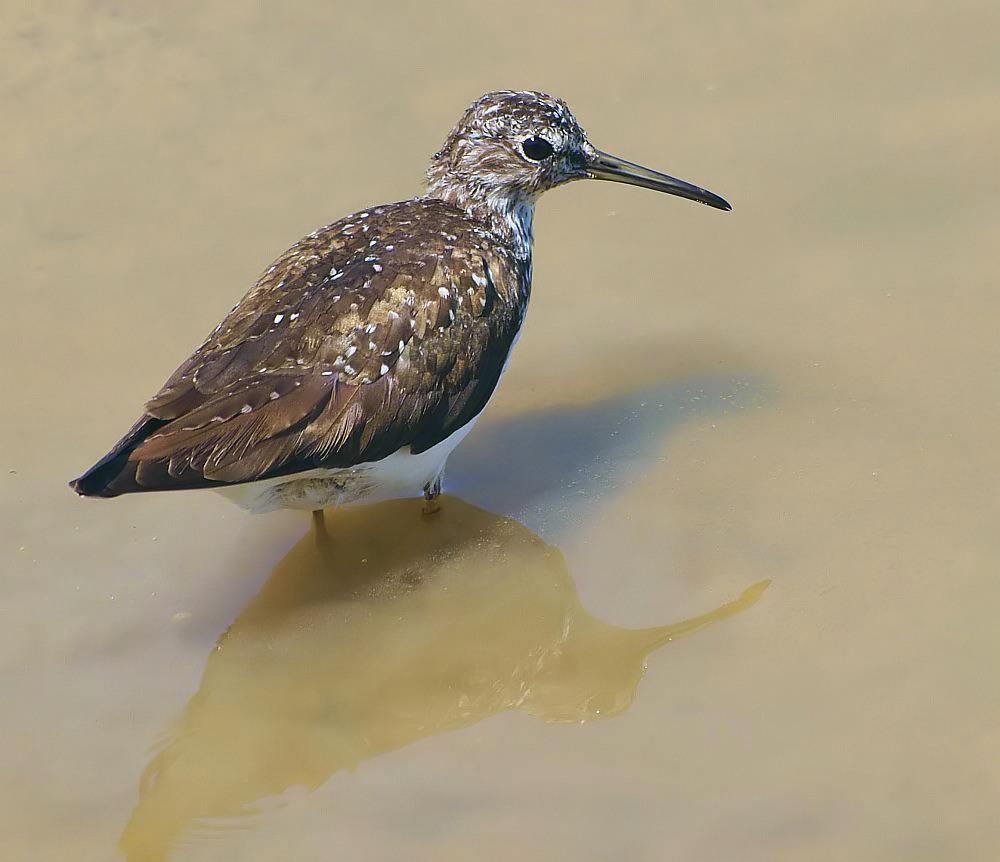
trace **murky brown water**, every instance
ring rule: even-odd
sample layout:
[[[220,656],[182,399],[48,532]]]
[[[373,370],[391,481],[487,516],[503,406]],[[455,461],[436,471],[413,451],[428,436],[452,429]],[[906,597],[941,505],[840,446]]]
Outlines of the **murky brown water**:
[[[865,3],[750,4],[718,11],[697,3],[634,4],[570,15],[527,2],[386,12],[379,5],[178,3],[77,0],[53,5],[6,3],[0,31],[3,336],[8,358],[2,453],[3,580],[0,584],[0,830],[4,860],[414,859],[993,860],[1000,857],[1000,630],[998,319],[1000,10],[986,2],[876,9]],[[152,495],[109,502],[78,500],[65,486],[129,425],[141,404],[279,252],[308,230],[359,207],[416,193],[426,160],[467,103],[484,90],[537,87],[567,98],[599,147],[710,187],[734,202],[732,215],[626,187],[583,182],[545,197],[537,219],[535,295],[529,321],[495,405],[453,460],[445,512],[428,525],[409,501],[335,514],[337,553],[316,549],[302,515],[249,516],[212,494]]]

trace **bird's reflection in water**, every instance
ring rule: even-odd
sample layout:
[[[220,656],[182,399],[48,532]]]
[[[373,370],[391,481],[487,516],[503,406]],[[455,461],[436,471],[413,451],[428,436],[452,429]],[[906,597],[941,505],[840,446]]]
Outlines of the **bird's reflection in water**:
[[[630,706],[648,654],[672,639],[748,608],[767,585],[757,584],[735,600],[701,616],[669,625],[640,629],[619,628],[594,618],[581,605],[561,554],[522,525],[449,496],[439,514],[422,518],[419,501],[400,500],[365,508],[340,510],[330,518],[330,543],[306,535],[277,566],[266,584],[224,635],[209,658],[200,687],[142,776],[139,802],[121,838],[121,848],[129,860],[164,859],[195,823],[249,813],[255,802],[297,786],[317,788],[338,771],[427,736],[471,724],[503,711],[518,710],[549,721],[576,721],[616,715]]]

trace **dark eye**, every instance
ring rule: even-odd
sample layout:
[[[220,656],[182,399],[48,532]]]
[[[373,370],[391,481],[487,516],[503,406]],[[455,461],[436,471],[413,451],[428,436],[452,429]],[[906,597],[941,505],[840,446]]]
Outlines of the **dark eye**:
[[[521,147],[524,154],[527,158],[536,161],[540,161],[552,155],[554,151],[553,147],[548,141],[543,138],[535,136],[527,139],[522,142]]]

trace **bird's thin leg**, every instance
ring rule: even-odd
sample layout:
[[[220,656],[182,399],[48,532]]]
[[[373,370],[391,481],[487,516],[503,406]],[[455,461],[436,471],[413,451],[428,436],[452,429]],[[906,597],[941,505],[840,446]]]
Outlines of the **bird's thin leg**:
[[[426,485],[423,490],[424,501],[422,511],[424,515],[432,515],[440,511],[441,507],[438,498],[441,492],[442,484],[442,477],[440,475]]]
[[[312,510],[314,534],[317,544],[322,545],[328,543],[330,539],[326,526],[323,509]]]

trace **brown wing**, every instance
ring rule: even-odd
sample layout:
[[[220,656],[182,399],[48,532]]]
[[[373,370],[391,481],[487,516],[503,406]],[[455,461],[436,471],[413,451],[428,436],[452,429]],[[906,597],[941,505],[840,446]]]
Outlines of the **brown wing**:
[[[411,201],[362,213],[310,235],[284,254],[148,404],[144,415],[106,457],[72,485],[81,494],[111,496],[129,492],[238,483],[320,467],[337,467],[381,459],[406,444],[415,452],[431,447],[474,417],[492,394],[523,314],[525,297],[495,287],[517,282],[516,265],[452,208],[439,202]],[[411,222],[420,224],[419,239],[413,239]]]

